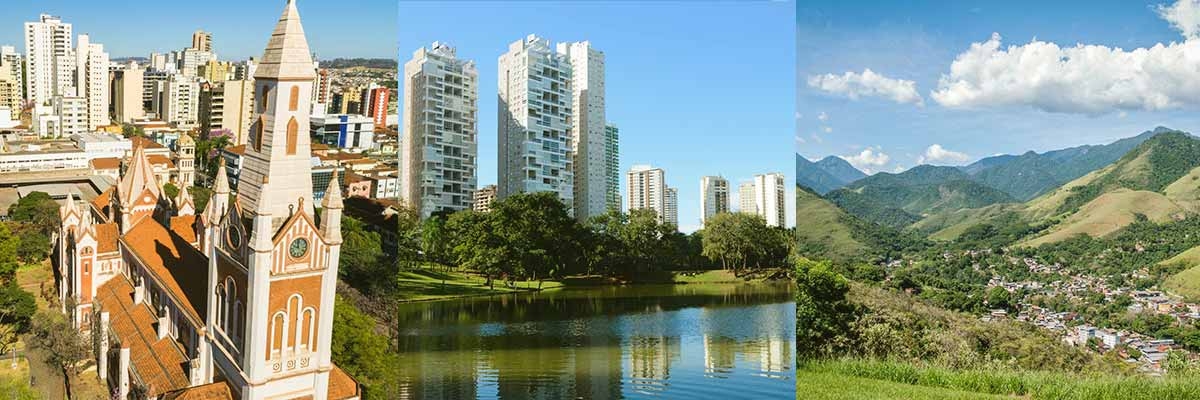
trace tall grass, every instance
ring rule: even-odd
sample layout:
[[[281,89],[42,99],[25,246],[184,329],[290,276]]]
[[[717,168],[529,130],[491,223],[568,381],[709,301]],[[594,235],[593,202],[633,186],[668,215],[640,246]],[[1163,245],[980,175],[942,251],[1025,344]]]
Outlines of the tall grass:
[[[898,362],[847,359],[843,360],[812,361],[802,365],[801,370],[813,372],[830,373],[921,386],[944,388],[977,393],[1020,396],[1035,399],[1074,400],[1142,400],[1200,399],[1200,378],[1184,378],[1108,375],[1080,375],[1052,372],[1021,371],[1000,366],[984,369],[956,370],[929,365]]]

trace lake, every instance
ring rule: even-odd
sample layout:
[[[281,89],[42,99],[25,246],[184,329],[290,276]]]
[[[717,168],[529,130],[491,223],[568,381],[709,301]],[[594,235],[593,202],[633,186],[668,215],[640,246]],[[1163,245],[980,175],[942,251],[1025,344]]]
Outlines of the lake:
[[[642,285],[559,290],[550,292],[480,297],[402,305],[399,314],[400,387],[389,398],[424,399],[625,399],[651,398],[720,399],[795,399],[794,342],[795,309],[789,283],[750,284]]]

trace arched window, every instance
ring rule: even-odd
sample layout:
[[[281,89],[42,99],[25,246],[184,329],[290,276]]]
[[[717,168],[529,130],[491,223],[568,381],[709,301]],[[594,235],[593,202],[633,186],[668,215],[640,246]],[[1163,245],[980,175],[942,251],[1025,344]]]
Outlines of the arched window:
[[[219,284],[216,289],[217,302],[216,315],[216,323],[224,330],[224,320],[223,305],[226,301],[226,291],[224,285]]]
[[[310,352],[314,351],[315,345],[313,341],[313,337],[315,330],[315,309],[312,307],[307,307],[301,314],[298,323],[298,328],[302,330],[298,336],[299,344],[298,348],[303,349]]]
[[[295,351],[297,348],[297,342],[300,336],[302,326],[300,326],[301,319],[300,315],[302,304],[302,297],[298,294],[294,294],[288,298],[286,311],[288,316],[295,319],[297,325],[294,330],[294,332],[288,332],[289,334],[284,343],[284,348],[288,350]]]
[[[299,87],[300,86],[296,85],[291,87],[290,91],[289,106],[289,111],[297,111],[298,107],[299,95]]]
[[[291,117],[288,123],[287,128],[287,154],[292,155],[296,154],[297,150],[298,134],[298,124],[295,117]]]
[[[269,95],[269,86],[263,85],[261,88],[259,99],[259,113],[265,112],[268,99]]]
[[[265,121],[261,116],[253,128],[254,132],[254,144],[255,150],[261,152],[264,139],[264,129]]]
[[[283,311],[280,311],[273,314],[270,331],[270,358],[277,358],[280,354],[284,345],[284,334],[287,330],[287,317]]]
[[[222,321],[222,329],[228,333],[233,327],[233,325],[237,318],[236,309],[234,305],[237,297],[236,292],[236,284],[231,277],[227,277],[224,284],[225,290],[225,298],[223,302],[218,305],[222,308],[222,314],[224,318]]]

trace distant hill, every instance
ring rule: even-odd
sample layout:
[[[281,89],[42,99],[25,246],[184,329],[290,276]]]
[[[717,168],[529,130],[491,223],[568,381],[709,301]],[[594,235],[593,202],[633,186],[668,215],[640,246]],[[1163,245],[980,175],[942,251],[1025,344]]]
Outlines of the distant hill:
[[[850,259],[867,248],[866,244],[855,238],[854,229],[846,223],[846,219],[852,217],[835,205],[824,199],[816,193],[805,187],[798,187],[796,191],[797,216],[802,219],[797,223],[797,232],[801,248],[806,250],[802,253],[838,260]]]
[[[821,194],[837,189],[866,176],[863,172],[855,168],[843,159],[834,156],[830,156],[816,162],[811,161],[797,154],[796,159],[796,174],[797,184],[807,187]]]
[[[834,156],[828,156],[816,162],[816,166],[832,175],[841,181],[848,183],[853,182],[866,177],[867,174],[852,166],[849,162],[842,158]]]
[[[1003,155],[985,158],[962,168],[973,180],[1003,191],[1022,201],[1027,201],[1063,184],[1114,162],[1149,138],[1157,134],[1171,132],[1170,128],[1159,127],[1133,137],[1121,139],[1107,145],[1086,145],[1039,153],[1031,151],[1020,155]]]
[[[825,195],[828,199],[852,214],[869,221],[893,227],[905,227],[918,221],[927,215],[941,212],[983,207],[994,204],[1016,202],[1014,198],[1001,191],[970,180],[970,176],[958,168],[922,165],[900,173],[879,173],[859,180]]]
[[[1028,203],[1027,216],[1032,219],[1057,218],[1062,220],[1044,234],[1026,243],[1032,245],[1060,241],[1078,234],[1085,234],[1095,237],[1104,236],[1115,232],[1140,218],[1161,222],[1188,217],[1200,209],[1200,140],[1182,131],[1166,131],[1155,134],[1112,164],[1088,174]]]
[[[395,59],[379,58],[336,58],[331,60],[320,60],[319,64],[321,68],[332,68],[336,69],[341,68],[361,67],[383,69],[398,69],[398,63]]]

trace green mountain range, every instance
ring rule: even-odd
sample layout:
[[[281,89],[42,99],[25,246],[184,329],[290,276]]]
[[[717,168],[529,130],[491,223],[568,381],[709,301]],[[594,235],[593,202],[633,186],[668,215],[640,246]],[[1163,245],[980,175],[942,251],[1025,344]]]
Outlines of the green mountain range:
[[[847,252],[829,251],[852,259],[854,253],[877,254],[866,231],[881,230],[910,234],[934,240],[952,240],[980,225],[1036,227],[1021,231],[1016,246],[1035,246],[1063,241],[1079,235],[1111,237],[1135,222],[1171,223],[1200,215],[1200,139],[1184,132],[1161,127],[1105,145],[1076,147],[1048,152],[990,157],[962,167],[919,166],[900,173],[878,173],[845,184],[822,195],[808,189],[798,196],[798,232],[812,248],[817,243],[836,250],[837,242],[829,232],[847,232],[839,237],[855,239]],[[1200,247],[1168,260],[1186,270],[1167,283],[1185,295],[1200,298],[1200,283],[1189,277],[1200,277]],[[807,224],[805,211],[814,209],[839,218],[825,218],[818,224]]]
[[[855,168],[849,163],[840,157],[832,156],[813,162],[797,154],[796,159],[796,175],[798,183],[819,193],[824,194],[867,176],[866,174]]]
[[[977,208],[999,203],[1015,202],[1016,200],[1006,193],[971,180],[969,175],[957,167],[948,167],[921,165],[900,173],[879,173],[859,180],[826,194],[826,198],[855,215],[868,221],[895,227],[904,227],[912,224],[931,214],[970,208]]]

